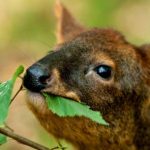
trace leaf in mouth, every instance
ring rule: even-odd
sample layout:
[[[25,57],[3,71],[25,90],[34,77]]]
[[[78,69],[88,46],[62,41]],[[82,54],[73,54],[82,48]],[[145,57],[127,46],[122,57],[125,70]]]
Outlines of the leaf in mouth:
[[[69,99],[65,98],[59,96],[49,95],[45,93],[43,95],[45,96],[48,107],[51,111],[61,117],[65,117],[69,116],[70,117],[79,116],[83,116],[92,120],[93,121],[102,125],[107,125],[107,126],[109,125],[103,118],[100,112],[91,110],[89,106],[85,104],[77,102],[74,101]]]

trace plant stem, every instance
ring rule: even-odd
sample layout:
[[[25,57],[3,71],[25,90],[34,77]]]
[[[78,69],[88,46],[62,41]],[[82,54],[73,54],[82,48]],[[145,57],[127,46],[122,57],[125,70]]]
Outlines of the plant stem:
[[[50,149],[44,146],[34,142],[28,139],[16,134],[15,133],[4,128],[0,128],[0,133],[9,137],[19,142],[20,143],[33,148],[37,150],[55,150],[60,148],[58,146]]]
[[[18,90],[11,100],[10,102],[10,106],[14,100],[19,93],[23,88],[23,87],[22,83],[20,87]]]

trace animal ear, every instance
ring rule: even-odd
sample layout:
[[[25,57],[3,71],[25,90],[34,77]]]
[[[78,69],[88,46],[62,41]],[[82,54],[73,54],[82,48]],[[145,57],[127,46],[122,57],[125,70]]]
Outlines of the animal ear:
[[[77,22],[67,9],[63,6],[59,0],[57,0],[56,3],[55,9],[55,13],[57,18],[57,35],[56,33],[58,43],[60,43],[71,40],[73,38],[77,35],[85,30],[83,26],[82,26],[78,23]]]

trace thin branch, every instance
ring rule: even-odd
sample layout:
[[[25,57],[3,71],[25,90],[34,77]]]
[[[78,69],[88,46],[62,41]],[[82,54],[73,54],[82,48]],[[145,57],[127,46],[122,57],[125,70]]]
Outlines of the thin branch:
[[[23,77],[21,76],[17,76],[22,80],[23,80]]]
[[[10,102],[10,106],[14,100],[19,93],[23,88],[23,87],[22,83],[20,87],[18,90],[11,100]]]
[[[4,122],[4,124],[5,128],[12,132],[14,132],[14,130],[10,127],[7,125],[8,124]]]
[[[34,142],[28,139],[14,133],[4,128],[0,128],[0,133],[9,137],[19,142],[20,143],[33,148],[37,150],[54,150],[59,149],[59,146],[55,147],[50,149],[44,146]]]
[[[67,149],[67,147],[63,147],[60,141],[58,139],[57,141],[60,149],[63,150]]]

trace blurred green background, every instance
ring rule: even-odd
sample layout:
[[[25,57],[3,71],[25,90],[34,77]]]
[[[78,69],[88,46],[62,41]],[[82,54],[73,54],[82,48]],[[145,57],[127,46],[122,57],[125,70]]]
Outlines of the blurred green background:
[[[14,71],[18,65],[22,64],[27,67],[44,55],[56,44],[55,32],[55,28],[56,20],[53,11],[55,1],[53,0],[0,0],[0,70],[0,82],[8,79]],[[61,0],[66,6],[79,21],[84,25],[90,27],[102,27],[106,28],[110,27],[118,30],[125,35],[126,39],[131,42],[138,45],[150,42],[150,1],[148,0],[103,0]],[[33,115],[28,109],[25,104],[25,97],[24,92],[21,92],[15,101],[11,106],[7,124],[16,132],[37,142],[42,143],[50,147],[53,147],[57,145],[57,141],[53,137],[49,136],[36,120]],[[23,146],[10,139],[9,139],[7,144],[0,146],[0,150],[31,150],[31,148]],[[70,150],[74,149],[67,145],[68,149]],[[17,86],[19,85],[21,81],[17,81]],[[66,142],[62,141],[65,146]],[[14,93],[17,88],[16,86]]]

